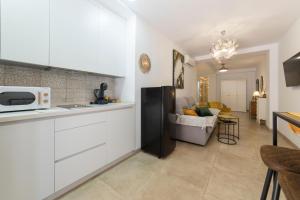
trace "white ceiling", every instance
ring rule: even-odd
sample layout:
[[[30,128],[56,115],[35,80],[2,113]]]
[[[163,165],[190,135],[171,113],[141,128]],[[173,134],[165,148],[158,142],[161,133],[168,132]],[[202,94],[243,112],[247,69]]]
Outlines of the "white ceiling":
[[[267,67],[268,57],[268,52],[259,52],[255,53],[241,54],[235,56],[227,61],[226,63],[226,67],[228,67],[230,71],[231,70],[240,69],[247,69],[254,68]],[[197,62],[196,68],[200,75],[201,74],[213,74],[217,72],[220,67],[220,65],[213,59],[208,59],[210,60],[206,60]]]
[[[211,42],[218,38],[220,31],[227,30],[228,36],[235,38],[240,42],[240,48],[244,48],[276,42],[296,19],[300,17],[300,0],[138,0],[131,2],[128,0],[123,0],[130,8],[179,45],[191,55],[196,56],[208,54]]]

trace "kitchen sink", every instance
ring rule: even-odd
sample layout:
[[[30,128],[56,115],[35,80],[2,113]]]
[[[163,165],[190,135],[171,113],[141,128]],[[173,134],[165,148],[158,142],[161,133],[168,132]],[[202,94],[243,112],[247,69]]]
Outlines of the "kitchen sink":
[[[87,108],[92,107],[90,105],[78,104],[72,104],[68,105],[62,105],[56,106],[60,108],[71,109],[76,109],[83,108]]]

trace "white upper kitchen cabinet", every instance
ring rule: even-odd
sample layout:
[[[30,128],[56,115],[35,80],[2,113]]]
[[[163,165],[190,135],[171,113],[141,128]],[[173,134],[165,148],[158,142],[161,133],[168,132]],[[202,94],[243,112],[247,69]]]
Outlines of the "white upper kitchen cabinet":
[[[77,70],[117,76],[124,76],[126,67],[126,20],[114,13],[103,7],[97,2],[93,0],[51,0],[50,5],[50,65],[53,66]]]
[[[49,65],[49,0],[1,0],[1,59],[9,60],[13,61],[43,65]]]
[[[98,69],[100,62],[99,49],[101,45],[100,42],[100,9],[97,3],[92,0],[51,0],[50,3],[50,65],[52,66],[83,71],[94,72],[100,72]]]
[[[108,74],[119,76],[125,76],[126,68],[126,52],[127,44],[126,46],[127,30],[127,21],[123,18],[112,12],[107,9],[103,8],[101,11],[101,46],[100,55],[101,61],[101,65],[100,67],[104,69]]]
[[[0,169],[0,199],[7,200],[43,200],[54,192],[54,120],[43,120],[41,121],[34,121],[17,123],[6,125],[0,125],[0,162],[1,160]]]

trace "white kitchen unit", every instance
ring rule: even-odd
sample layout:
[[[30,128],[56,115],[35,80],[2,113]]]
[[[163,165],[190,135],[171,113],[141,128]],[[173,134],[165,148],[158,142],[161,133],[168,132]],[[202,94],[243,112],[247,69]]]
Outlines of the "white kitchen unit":
[[[55,120],[55,186],[55,191],[58,191],[112,162],[135,150],[134,110],[134,108],[127,108],[104,112],[88,114],[59,118]]]
[[[257,101],[257,122],[260,124],[265,123],[267,119],[267,98],[258,98]]]
[[[127,45],[126,47],[127,29],[127,21],[114,13],[108,10],[109,9],[102,8],[100,14],[101,43],[99,56],[100,58],[100,64],[107,75],[108,74],[112,74],[118,76],[124,76],[126,67],[126,53]]]
[[[133,107],[132,108],[123,109],[106,112],[81,115],[56,119],[55,122],[55,161],[55,191],[58,191],[106,165],[133,151],[135,148],[134,112]]]
[[[110,112],[109,117],[109,124],[108,147],[108,153],[109,157],[108,158],[109,162],[111,162],[127,154],[135,149],[135,120],[132,120],[135,118],[135,114],[134,109],[125,109],[121,110],[117,110]]]
[[[53,66],[83,71],[96,72],[101,72],[100,59],[100,50],[101,45],[100,40],[100,9],[98,4],[92,0],[51,0],[50,3],[50,65]]]
[[[126,62],[126,36],[127,24],[126,20],[105,8],[95,1],[93,0],[50,0],[50,65],[53,66],[84,71],[117,76],[125,76]]]
[[[84,152],[78,154],[67,159],[56,163],[55,166],[55,191],[58,191],[71,184],[90,174],[103,167],[107,164],[107,149],[105,143],[94,148],[92,148]]]
[[[54,192],[54,120],[35,120],[37,121],[24,122],[20,122],[7,125],[0,125],[0,199],[7,200],[40,200],[45,198]]]
[[[1,42],[0,57],[4,60],[55,67],[115,76],[120,77],[124,77],[126,72],[127,62],[126,56],[127,48],[127,20],[121,17],[115,13],[104,7],[97,0],[1,0],[1,32],[0,36]]]
[[[78,180],[108,164],[107,155],[107,138],[109,133],[108,126],[108,120],[106,116],[114,111],[110,111],[108,112],[104,112],[80,115],[73,116],[69,117],[59,118],[55,120],[55,191],[58,191]]]
[[[45,65],[49,65],[49,0],[1,0],[1,59],[34,64]]]
[[[75,187],[92,176],[102,171],[113,164],[134,152],[135,148],[135,109],[133,104],[123,104],[112,104],[79,109],[59,109],[39,111],[34,111],[10,113],[0,113],[0,199],[19,200],[32,200],[53,199]]]
[[[107,122],[100,122],[96,124],[91,124],[86,126],[68,129],[69,130],[57,131],[55,133],[55,146],[56,144],[55,159],[57,161],[62,160],[68,157],[84,151],[88,149],[93,148],[106,143],[107,141]]]

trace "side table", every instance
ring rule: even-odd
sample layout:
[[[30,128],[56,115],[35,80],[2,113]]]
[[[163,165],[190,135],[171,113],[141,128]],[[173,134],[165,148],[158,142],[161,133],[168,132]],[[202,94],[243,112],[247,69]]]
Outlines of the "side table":
[[[219,115],[218,117],[219,121],[232,121],[237,123],[237,129],[238,127],[237,135],[233,134],[235,135],[233,136],[239,140],[240,138],[240,126],[239,117],[234,115]]]
[[[235,139],[235,126],[237,123],[238,122],[227,120],[219,120],[218,123],[218,133],[217,137],[218,141],[224,144],[233,145],[237,144],[236,140]],[[221,131],[220,128],[222,124],[224,127],[224,131],[223,133],[219,132]],[[232,132],[231,134],[230,128],[232,125]]]

